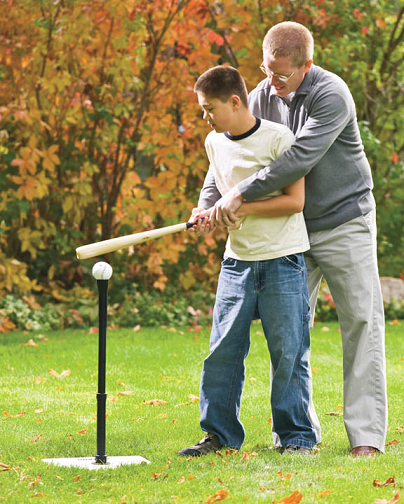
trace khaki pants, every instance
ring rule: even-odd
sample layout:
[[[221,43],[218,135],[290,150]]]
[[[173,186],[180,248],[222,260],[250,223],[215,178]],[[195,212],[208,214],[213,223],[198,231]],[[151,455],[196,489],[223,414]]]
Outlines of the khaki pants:
[[[340,324],[343,350],[344,414],[344,423],[351,447],[362,446],[372,446],[383,452],[387,427],[387,404],[384,335],[384,320],[383,303],[378,273],[376,249],[376,231],[375,210],[347,222],[333,229],[310,234],[310,250],[305,254],[312,319],[322,277],[326,279],[336,307]],[[320,442],[320,426],[312,401],[308,412]],[[279,445],[276,433],[274,433],[274,444]]]

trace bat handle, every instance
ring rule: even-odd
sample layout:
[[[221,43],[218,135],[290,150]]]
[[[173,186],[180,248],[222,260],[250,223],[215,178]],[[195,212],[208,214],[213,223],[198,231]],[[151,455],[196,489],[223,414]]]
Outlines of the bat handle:
[[[186,229],[190,229],[192,227],[196,225],[196,223],[192,223],[188,222],[186,224]]]

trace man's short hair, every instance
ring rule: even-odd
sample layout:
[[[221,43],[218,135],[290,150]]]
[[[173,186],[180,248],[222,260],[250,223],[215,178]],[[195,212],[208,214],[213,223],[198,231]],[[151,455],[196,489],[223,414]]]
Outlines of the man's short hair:
[[[248,108],[248,92],[244,80],[238,70],[230,66],[216,66],[206,71],[198,78],[194,87],[194,92],[200,92],[211,98],[217,98],[225,103],[233,95],[239,96],[244,106]]]
[[[294,65],[299,68],[304,65],[307,61],[313,59],[314,41],[311,33],[306,27],[299,23],[287,21],[275,25],[266,33],[263,43],[263,51],[269,51],[275,57],[279,56],[284,57],[289,57]]]

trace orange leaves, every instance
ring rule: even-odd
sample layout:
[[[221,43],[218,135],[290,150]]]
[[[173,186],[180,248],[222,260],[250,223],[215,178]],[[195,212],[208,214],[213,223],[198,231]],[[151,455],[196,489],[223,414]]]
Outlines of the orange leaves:
[[[4,317],[6,318],[0,317],[0,333],[4,333],[8,332],[16,327],[14,323],[8,319],[10,318],[8,317]]]
[[[326,495],[330,495],[333,493],[329,490],[325,490],[325,491],[319,493],[318,496],[319,497],[325,497]]]
[[[197,396],[193,394],[189,394],[190,401],[185,403],[181,403],[177,406],[183,407],[181,406],[186,406],[196,402],[199,402],[200,400],[201,399]]]
[[[223,500],[228,496],[229,492],[226,490],[223,489],[218,491],[217,492],[209,497],[204,503],[205,504],[213,504],[219,501]]]
[[[288,473],[288,474],[283,475],[283,474],[282,470],[281,470],[277,472],[277,474],[280,478],[282,480],[286,480],[291,479],[292,475]]]
[[[300,491],[296,491],[291,494],[291,495],[284,497],[278,501],[274,501],[273,500],[274,504],[282,504],[280,503],[287,504],[296,504],[300,502],[304,495],[299,492]]]
[[[3,411],[3,413],[6,417],[13,418],[21,417],[26,415],[26,412],[21,412],[15,415],[12,415],[7,412],[8,411]]]
[[[385,446],[389,446],[396,445],[400,443],[401,442],[396,439],[394,439],[390,441],[385,444]]]
[[[168,402],[160,399],[155,399],[151,400],[145,400],[140,404],[153,405],[157,407],[163,404],[168,404]]]
[[[251,457],[256,456],[257,456],[257,454],[254,450],[253,452],[243,452],[242,459],[244,461],[248,461]]]

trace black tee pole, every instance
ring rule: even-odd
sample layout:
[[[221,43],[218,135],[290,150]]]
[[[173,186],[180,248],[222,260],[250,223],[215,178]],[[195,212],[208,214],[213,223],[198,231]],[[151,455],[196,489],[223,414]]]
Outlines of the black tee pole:
[[[107,302],[108,280],[97,280],[97,283],[99,295],[99,341],[98,364],[98,382],[97,405],[97,454],[95,458],[95,464],[107,464],[107,457],[105,451],[106,425],[106,397],[105,388],[106,366],[106,341],[107,319]]]

